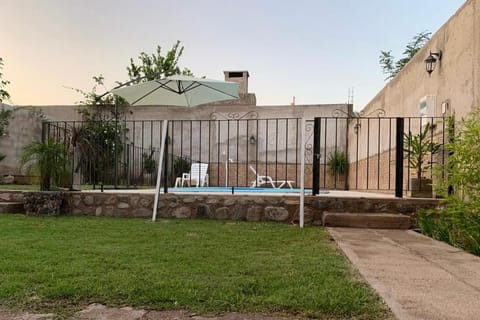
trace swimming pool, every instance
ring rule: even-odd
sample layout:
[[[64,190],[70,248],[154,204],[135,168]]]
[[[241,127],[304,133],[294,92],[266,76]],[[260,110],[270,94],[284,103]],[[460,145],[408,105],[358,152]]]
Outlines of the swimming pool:
[[[233,194],[240,193],[269,193],[278,194],[293,193],[300,194],[300,189],[296,188],[292,189],[288,188],[280,188],[242,187],[178,187],[176,188],[169,188],[168,191],[171,192],[184,192],[189,193],[193,192],[210,193],[217,193],[215,192],[224,193],[229,193]],[[305,189],[305,194],[312,194],[312,189]],[[329,190],[320,190],[320,193],[326,194]]]

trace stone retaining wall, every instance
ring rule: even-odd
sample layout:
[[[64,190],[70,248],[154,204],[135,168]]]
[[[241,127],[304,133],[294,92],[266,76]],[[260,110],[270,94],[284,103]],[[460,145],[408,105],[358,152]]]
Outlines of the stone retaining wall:
[[[291,223],[298,222],[299,196],[236,195],[214,194],[205,195],[197,194],[162,194],[160,197],[158,217],[163,218],[204,218],[255,221],[277,221]],[[150,218],[152,213],[154,194],[144,194],[120,193],[116,194],[108,193],[69,192],[65,194],[65,202],[64,212],[70,214],[82,214],[103,216],[141,217]],[[438,200],[431,199],[398,199],[318,197],[308,196],[305,200],[305,223],[321,223],[321,216],[324,211],[333,212],[379,212],[400,213],[412,216],[421,208],[432,208],[438,205]]]
[[[159,205],[158,218],[204,218],[255,221],[278,221],[288,223],[298,222],[299,196],[258,195],[198,194],[161,194]],[[150,218],[152,213],[154,194],[135,193],[85,192],[63,192],[64,198],[62,211],[64,214]],[[322,197],[306,196],[305,201],[305,223],[321,224],[322,212],[349,212],[356,213],[377,212],[400,213],[412,216],[421,208],[432,208],[438,205],[438,200],[432,199],[395,199],[334,197]],[[0,201],[22,201],[24,196],[23,191],[0,191]]]
[[[4,190],[0,190],[0,202],[23,202],[23,191],[16,191]]]

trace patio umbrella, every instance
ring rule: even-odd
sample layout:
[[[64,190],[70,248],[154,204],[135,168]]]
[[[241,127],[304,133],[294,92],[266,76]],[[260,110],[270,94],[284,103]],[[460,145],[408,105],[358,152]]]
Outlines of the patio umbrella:
[[[238,89],[240,84],[233,82],[229,82],[178,75],[165,78],[165,79],[154,80],[139,84],[111,90],[110,92],[122,97],[132,105],[155,105],[182,106],[191,107],[203,104],[219,101],[239,98]]]
[[[176,75],[162,79],[158,79],[134,85],[119,87],[109,91],[123,98],[133,106],[144,105],[173,106],[193,107],[199,105],[219,101],[235,99],[239,98],[239,84],[234,82],[230,82]],[[156,220],[158,202],[160,186],[163,157],[165,152],[165,140],[167,133],[168,120],[163,120],[159,162],[155,195],[152,217],[152,221]]]

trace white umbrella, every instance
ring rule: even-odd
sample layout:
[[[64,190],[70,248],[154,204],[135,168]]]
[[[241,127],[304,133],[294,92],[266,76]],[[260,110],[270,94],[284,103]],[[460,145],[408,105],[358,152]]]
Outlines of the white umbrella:
[[[212,102],[239,98],[238,89],[240,84],[233,82],[229,82],[178,75],[165,78],[165,79],[154,80],[139,84],[111,90],[110,92],[122,97],[132,105],[158,105],[181,106],[191,107]]]
[[[239,84],[234,82],[229,82],[178,75],[169,77],[162,79],[154,80],[134,85],[116,88],[110,91],[112,93],[122,97],[133,106],[138,105],[149,105],[180,106],[193,107],[199,105],[219,101],[235,99],[239,98]],[[157,177],[156,190],[152,216],[152,221],[156,220],[158,202],[160,186],[163,157],[165,152],[165,140],[167,133],[167,128],[168,120],[163,120],[162,129],[161,146]]]

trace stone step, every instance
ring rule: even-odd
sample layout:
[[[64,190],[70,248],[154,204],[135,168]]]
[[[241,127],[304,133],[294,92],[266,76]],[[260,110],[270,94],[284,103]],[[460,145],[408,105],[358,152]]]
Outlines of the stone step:
[[[0,213],[25,213],[24,206],[22,202],[0,202]]]
[[[390,213],[344,213],[324,212],[322,216],[322,223],[324,226],[335,227],[369,228],[378,229],[409,229],[411,226],[411,222],[410,217],[402,214]]]

